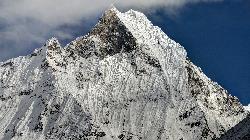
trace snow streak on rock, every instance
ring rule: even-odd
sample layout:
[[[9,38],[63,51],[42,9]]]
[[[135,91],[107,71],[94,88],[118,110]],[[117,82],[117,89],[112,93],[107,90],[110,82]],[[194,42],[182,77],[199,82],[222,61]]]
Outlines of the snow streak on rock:
[[[114,8],[107,10],[94,28],[85,36],[78,38],[62,48],[55,38],[50,39],[43,47],[34,51],[31,55],[12,59],[0,64],[0,139],[104,139],[139,140],[169,139],[176,140],[182,139],[192,140],[217,138],[246,117],[247,113],[236,97],[232,97],[221,87],[205,76],[200,69],[191,63],[187,58],[185,49],[179,44],[169,38],[160,28],[155,26],[141,13],[131,10],[125,13],[121,13]]]

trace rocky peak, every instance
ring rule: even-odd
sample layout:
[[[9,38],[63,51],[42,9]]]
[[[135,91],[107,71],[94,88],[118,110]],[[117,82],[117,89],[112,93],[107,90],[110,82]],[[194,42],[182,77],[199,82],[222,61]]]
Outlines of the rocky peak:
[[[52,51],[57,50],[61,47],[59,42],[57,38],[53,37],[47,41],[45,45],[47,48],[47,49]]]
[[[102,17],[99,22],[90,33],[91,36],[98,36],[100,39],[105,45],[103,46],[106,46],[102,48],[104,52],[108,53],[108,54],[112,55],[121,51],[129,52],[133,50],[136,45],[135,39],[131,33],[129,32],[127,28],[122,22],[117,15],[119,11],[115,8],[109,9],[111,10],[106,11]]]

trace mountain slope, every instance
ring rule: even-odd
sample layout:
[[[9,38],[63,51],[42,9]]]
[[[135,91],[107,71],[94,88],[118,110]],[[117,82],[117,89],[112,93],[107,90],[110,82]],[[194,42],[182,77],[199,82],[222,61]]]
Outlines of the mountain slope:
[[[199,68],[190,62],[187,58],[185,49],[179,44],[169,38],[160,28],[155,26],[141,13],[131,10],[125,13],[121,13],[113,8],[106,12],[94,28],[85,36],[78,38],[63,48],[55,38],[50,39],[42,48],[36,50],[30,55],[9,60],[0,64],[0,139],[109,139],[141,139],[145,140],[162,139],[185,139],[189,140],[198,139],[212,139],[217,138],[246,117],[247,113],[236,97],[229,96],[227,91],[206,77]]]
[[[248,115],[248,116],[235,126],[233,127],[220,137],[218,140],[249,140],[250,138],[250,115]]]

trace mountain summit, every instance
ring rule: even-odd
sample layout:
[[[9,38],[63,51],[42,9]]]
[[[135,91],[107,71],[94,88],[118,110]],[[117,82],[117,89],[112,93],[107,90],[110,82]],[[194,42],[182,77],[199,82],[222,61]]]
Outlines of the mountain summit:
[[[101,19],[87,35],[78,38],[63,48],[55,37],[51,39],[41,48],[37,49],[30,55],[16,58],[0,63],[0,139],[35,139],[39,140],[46,139],[78,139],[125,140],[154,140],[159,139],[186,140],[216,139],[244,119],[248,113],[239,102],[237,98],[230,95],[220,86],[211,80],[202,73],[201,69],[197,67],[187,58],[185,49],[166,35],[159,27],[153,26],[143,13],[131,10],[125,13],[121,13],[117,9],[113,8],[104,13]]]

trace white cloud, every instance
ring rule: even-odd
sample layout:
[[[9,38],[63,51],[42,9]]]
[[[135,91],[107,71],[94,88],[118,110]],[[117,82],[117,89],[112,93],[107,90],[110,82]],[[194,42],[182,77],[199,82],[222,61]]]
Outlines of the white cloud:
[[[55,26],[66,23],[71,24],[76,23],[83,17],[89,16],[98,12],[99,12],[108,7],[113,3],[119,7],[136,7],[147,8],[159,6],[165,6],[170,8],[173,7],[180,7],[188,3],[205,2],[222,1],[220,0],[10,0],[3,0],[0,5],[1,6],[0,11],[0,17],[1,17],[7,20],[12,20],[20,19],[24,18],[37,20],[49,25]]]
[[[3,51],[1,51],[3,43],[9,42],[16,42],[11,44],[16,44],[19,46],[12,46],[13,48],[17,47],[21,47],[26,50],[27,44],[34,42],[38,42],[40,43],[46,39],[50,35],[54,35],[62,39],[68,39],[73,36],[69,33],[63,32],[58,30],[60,26],[69,25],[76,25],[80,23],[83,19],[87,19],[93,15],[100,14],[104,10],[108,8],[112,3],[116,6],[122,8],[129,8],[133,7],[143,9],[145,10],[152,9],[159,6],[167,7],[169,9],[173,8],[176,9],[180,8],[186,4],[191,3],[204,2],[208,2],[223,1],[221,0],[1,0],[0,3],[0,56]]]

